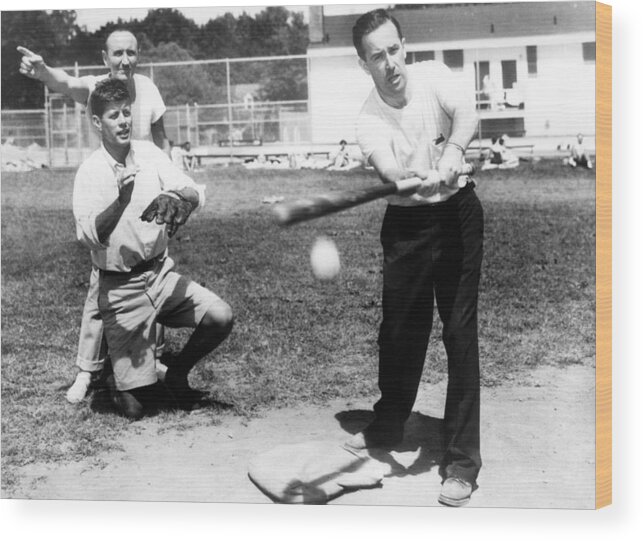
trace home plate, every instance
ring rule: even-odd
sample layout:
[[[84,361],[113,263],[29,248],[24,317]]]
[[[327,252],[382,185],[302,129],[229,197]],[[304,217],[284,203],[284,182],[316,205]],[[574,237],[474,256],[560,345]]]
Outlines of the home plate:
[[[248,475],[258,488],[276,502],[296,504],[322,504],[346,492],[381,486],[383,478],[390,473],[390,466],[345,448],[336,442],[319,441],[278,446],[253,458],[249,464]]]

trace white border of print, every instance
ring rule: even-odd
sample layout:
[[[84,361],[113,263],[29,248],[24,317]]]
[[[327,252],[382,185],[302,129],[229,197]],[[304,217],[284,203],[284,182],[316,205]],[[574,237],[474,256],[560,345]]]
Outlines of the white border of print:
[[[614,400],[613,505],[598,512],[542,510],[407,508],[376,508],[344,506],[304,507],[265,505],[33,501],[0,500],[0,521],[3,539],[75,539],[88,537],[96,541],[139,538],[156,540],[189,538],[212,539],[334,539],[431,539],[473,539],[477,541],[505,539],[632,539],[635,531],[643,531],[641,484],[641,470],[637,453],[643,446],[639,415],[643,408],[638,382],[643,381],[641,357],[639,317],[643,300],[640,270],[643,266],[641,245],[640,204],[643,198],[638,159],[640,152],[640,127],[626,119],[641,118],[640,90],[642,85],[639,53],[643,48],[639,23],[643,14],[641,3],[624,0],[611,0],[613,15],[614,128],[613,223],[613,362]],[[23,9],[52,9],[51,2],[28,0],[12,7]],[[177,7],[180,2],[140,0],[133,3],[139,7]],[[190,0],[188,6],[218,6],[235,5],[232,1]],[[110,4],[98,1],[96,7],[116,8],[128,4],[117,0]],[[86,7],[80,2],[63,2],[64,9],[80,9]],[[285,3],[263,0],[264,5]]]

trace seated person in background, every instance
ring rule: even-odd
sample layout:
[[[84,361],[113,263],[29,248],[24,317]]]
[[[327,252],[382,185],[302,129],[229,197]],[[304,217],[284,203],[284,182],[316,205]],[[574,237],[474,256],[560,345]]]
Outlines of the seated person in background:
[[[171,140],[169,141],[170,147],[170,156],[173,164],[179,169],[183,169],[183,151],[182,146],[173,144],[175,143]]]
[[[577,141],[572,146],[570,152],[570,156],[567,163],[573,167],[580,166],[590,169],[593,167],[591,158],[583,143],[584,137],[582,133],[577,134]]]
[[[482,170],[493,169],[498,168],[499,165],[502,164],[502,148],[499,142],[499,137],[491,137],[491,146],[488,151],[487,155],[482,166]]]
[[[500,138],[493,137],[488,157],[482,167],[482,170],[495,169],[509,169],[517,167],[519,164],[519,159],[512,151],[505,146],[505,141],[504,136],[498,137]]]
[[[197,157],[192,154],[191,147],[191,143],[188,141],[183,144],[183,163],[185,171],[194,171],[197,167]]]
[[[346,148],[347,142],[343,139],[339,142],[340,147],[334,157],[332,167],[337,169],[346,167],[349,163],[349,154]]]
[[[517,167],[519,164],[519,160],[512,150],[508,149],[506,145],[506,136],[501,136],[499,140],[499,144],[501,151],[502,162],[499,166],[500,169],[509,169]]]
[[[131,141],[132,124],[130,95],[126,84],[117,79],[107,79],[98,83],[91,96],[92,122],[100,134],[102,144],[79,168],[74,182],[73,207],[78,239],[91,250],[92,263],[98,268],[98,304],[114,372],[107,380],[112,400],[120,413],[131,419],[139,419],[148,407],[155,407],[159,387],[155,365],[156,321],[173,328],[192,327],[194,332],[168,368],[164,383],[176,406],[188,410],[198,399],[198,392],[189,387],[188,374],[197,362],[216,348],[230,333],[233,323],[231,308],[214,293],[173,271],[174,262],[168,255],[168,240],[196,208],[204,204],[204,188],[171,164],[168,155],[151,143],[143,141]]]
[[[491,140],[492,144],[490,150],[489,160],[491,164],[498,165],[502,164],[502,158],[503,146],[500,141],[500,138],[494,136]]]
[[[361,163],[355,160],[351,159],[350,154],[347,148],[347,143],[343,138],[340,142],[340,147],[334,157],[330,160],[331,162],[327,169],[330,170],[348,170],[352,169],[361,165]]]

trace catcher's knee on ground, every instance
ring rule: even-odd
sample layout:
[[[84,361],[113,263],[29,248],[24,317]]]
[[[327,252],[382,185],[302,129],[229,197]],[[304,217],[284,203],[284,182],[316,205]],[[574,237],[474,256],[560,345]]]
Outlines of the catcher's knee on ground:
[[[156,392],[156,385],[151,385],[123,391],[119,391],[112,387],[110,388],[113,403],[121,414],[126,417],[133,420],[137,420],[143,417],[145,410],[156,405],[155,400],[158,393]]]

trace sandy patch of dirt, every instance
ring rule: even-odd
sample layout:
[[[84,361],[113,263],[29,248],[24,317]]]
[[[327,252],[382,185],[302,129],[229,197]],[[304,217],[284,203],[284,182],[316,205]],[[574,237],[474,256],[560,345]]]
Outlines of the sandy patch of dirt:
[[[206,426],[198,420],[199,412],[192,412],[184,426],[164,427],[158,418],[149,418],[134,424],[120,442],[124,451],[106,453],[83,461],[63,464],[32,464],[16,471],[19,481],[5,497],[39,499],[116,500],[264,503],[272,502],[248,479],[247,466],[253,457],[278,445],[311,441],[333,441],[339,445],[368,421],[373,400],[348,401],[333,401],[324,407],[305,406],[299,408],[266,411],[260,417],[247,421],[231,413],[222,414],[219,426]],[[566,368],[542,367],[533,373],[528,384],[514,383],[482,390],[482,467],[478,488],[469,505],[479,507],[564,508],[593,508],[595,476],[594,391],[595,372],[593,367],[574,365]],[[331,501],[335,505],[391,505],[436,506],[440,485],[436,462],[439,458],[439,433],[446,386],[422,385],[413,414],[407,424],[404,442],[396,451],[375,457],[392,465],[394,475],[385,477],[380,487],[347,493]]]

